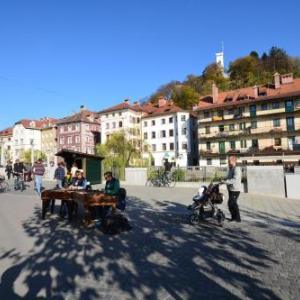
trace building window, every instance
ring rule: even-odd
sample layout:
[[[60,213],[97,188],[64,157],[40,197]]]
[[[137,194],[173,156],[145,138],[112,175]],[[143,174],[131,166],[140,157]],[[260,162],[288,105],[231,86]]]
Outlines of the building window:
[[[75,139],[76,143],[80,143],[80,136],[76,136]]]
[[[60,127],[60,132],[63,133],[64,131],[64,127]]]
[[[234,109],[232,108],[230,109],[228,109],[227,114],[229,115],[233,115],[234,113]]]
[[[144,121],[144,127],[147,127],[148,123],[147,125],[147,121]]]
[[[165,119],[161,119],[161,124],[164,124],[162,125],[166,124],[166,120]]]
[[[234,131],[235,129],[235,124],[229,124],[229,131]]]
[[[182,143],[182,148],[183,150],[187,150],[187,143]]]
[[[207,158],[207,166],[211,166],[212,164],[212,159],[211,158]]]
[[[90,141],[90,140],[89,136],[86,136],[86,143],[89,143]]]
[[[112,128],[115,129],[116,127],[116,122],[113,122],[112,124]]]
[[[247,141],[245,140],[241,140],[240,142],[241,148],[246,148],[247,146]]]
[[[218,126],[219,128],[219,132],[224,132],[224,125],[220,125]]]
[[[209,142],[206,142],[206,148],[208,151],[211,150],[211,142],[207,141]]]
[[[161,132],[161,138],[165,138],[166,136],[166,132],[167,131],[163,130]]]
[[[154,139],[156,138],[156,132],[152,132],[151,135],[153,140]]]
[[[254,120],[252,121],[251,122],[251,129],[256,129],[257,127],[257,122],[258,121]]]
[[[72,125],[68,125],[68,131],[72,131]]]
[[[281,146],[281,138],[274,138],[274,145],[277,146]]]
[[[280,127],[280,119],[274,119],[273,122],[273,127]]]
[[[182,128],[182,135],[186,136],[187,134],[187,128]]]
[[[273,102],[272,105],[272,109],[279,109],[280,107],[280,103],[278,102]]]
[[[174,131],[175,130],[171,129],[169,131],[169,136],[172,137],[174,136]]]
[[[186,115],[181,115],[181,121],[184,121],[182,122],[186,121]]]
[[[70,135],[67,139],[67,143],[70,144],[72,144],[72,137]]]
[[[210,116],[210,112],[208,111],[204,111],[203,115],[204,113],[204,118],[209,118]]]
[[[64,127],[64,131],[67,132],[68,130],[68,126],[66,124]]]
[[[121,121],[119,121],[119,128],[122,128],[123,126],[123,122]]]
[[[246,124],[244,123],[240,123],[239,125],[239,129],[242,130],[244,130],[246,128]]]
[[[173,117],[170,117],[169,119],[169,123],[173,123]]]
[[[148,138],[148,133],[146,131],[144,134],[144,140],[147,140]]]
[[[76,130],[79,131],[80,129],[80,124],[78,122],[76,125]]]
[[[106,123],[106,129],[109,129],[109,123]]]
[[[151,123],[152,126],[155,126],[155,120],[152,120]]]
[[[257,139],[253,139],[252,142],[252,148],[254,149],[258,149],[258,140]]]
[[[231,150],[235,150],[236,149],[236,145],[235,141],[230,141],[230,148]]]
[[[122,112],[119,112],[119,116],[122,116]]]
[[[268,108],[268,104],[267,103],[263,103],[262,105],[261,103],[261,110],[267,110]]]
[[[156,149],[156,145],[154,144],[152,144],[152,151],[154,151],[155,153]]]
[[[289,131],[293,131],[295,130],[294,117],[288,117],[286,118],[287,130]]]
[[[174,150],[174,143],[170,143],[170,150]]]
[[[205,126],[205,132],[206,134],[210,134],[210,126]]]
[[[61,137],[60,140],[60,144],[64,144],[64,137]],[[17,144],[17,143],[16,142],[16,144]]]
[[[162,150],[164,151],[168,150],[167,149],[166,143],[163,143],[162,146]]]
[[[226,158],[221,158],[220,161],[220,165],[227,165],[227,162]]]
[[[217,116],[219,117],[223,117],[224,115],[224,111],[217,111]]]

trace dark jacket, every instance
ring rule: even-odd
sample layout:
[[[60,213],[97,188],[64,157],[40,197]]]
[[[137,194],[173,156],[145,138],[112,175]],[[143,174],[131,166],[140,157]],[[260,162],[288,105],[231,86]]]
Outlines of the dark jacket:
[[[19,162],[20,163],[15,163],[14,166],[13,170],[15,174],[16,173],[24,173],[22,172],[26,171],[26,169],[23,163]]]
[[[118,179],[114,178],[113,177],[111,181],[107,181],[105,187],[105,193],[109,195],[115,196],[119,195],[120,187],[120,183]]]
[[[63,180],[65,176],[65,169],[62,167],[60,166],[56,168],[54,176],[54,179],[61,180]]]
[[[13,172],[13,168],[12,165],[6,165],[5,171],[7,174],[11,174]]]

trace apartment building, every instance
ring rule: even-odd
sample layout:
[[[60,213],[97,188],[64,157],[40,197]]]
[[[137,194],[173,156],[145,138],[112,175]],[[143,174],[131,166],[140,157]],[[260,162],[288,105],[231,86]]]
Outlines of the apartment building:
[[[13,161],[22,157],[23,152],[27,150],[37,151],[42,151],[42,135],[41,130],[46,127],[55,122],[55,119],[46,117],[42,119],[36,120],[23,119],[15,123],[12,132],[12,137],[13,141],[12,146],[12,157]]]
[[[48,164],[51,162],[56,162],[58,158],[54,155],[58,152],[57,133],[57,127],[56,122],[58,121],[54,119],[50,121],[52,122],[45,123],[41,129],[41,151],[46,155]]]
[[[276,72],[273,83],[260,86],[249,87],[225,92],[219,92],[217,85],[212,85],[212,94],[202,98],[197,108],[198,118],[198,134],[199,142],[200,166],[204,166],[211,165],[218,166],[226,164],[228,155],[235,154],[239,157],[239,162],[246,164],[271,164],[292,162],[299,163],[300,157],[300,79],[294,79],[292,74],[281,75]]]
[[[12,139],[13,128],[7,128],[1,131],[0,132],[0,165],[5,166],[7,162],[8,161],[12,159],[12,151],[13,137]]]
[[[101,143],[105,144],[112,134],[119,131],[124,130],[127,137],[136,147],[140,149],[141,145],[141,118],[143,114],[142,107],[136,102],[130,105],[130,101],[126,99],[122,103],[101,111],[99,113],[100,118],[101,122]]]
[[[197,119],[193,113],[183,110],[174,104],[174,103],[163,98],[159,98],[156,105],[149,103],[142,107],[144,112],[142,119],[143,154],[144,158],[151,156],[153,160],[152,164],[156,166],[163,166],[165,159],[175,164],[175,165],[184,167],[189,166],[196,165],[198,159],[197,152]]]
[[[100,119],[98,114],[94,112],[89,111],[82,105],[79,112],[67,117],[61,119],[57,121],[57,132],[58,150],[66,149],[90,154],[95,154],[95,148],[96,144],[100,143]]]

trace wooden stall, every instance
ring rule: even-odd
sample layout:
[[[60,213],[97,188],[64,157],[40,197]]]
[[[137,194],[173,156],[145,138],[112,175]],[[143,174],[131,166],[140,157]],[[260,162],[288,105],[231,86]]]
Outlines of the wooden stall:
[[[57,153],[56,152],[56,156],[63,158],[65,162],[68,169],[69,171],[75,162],[78,168],[78,169],[82,169],[84,172],[86,178],[92,185],[94,184],[98,184],[102,183],[102,161],[104,158],[99,156],[80,152],[69,150],[63,149]]]

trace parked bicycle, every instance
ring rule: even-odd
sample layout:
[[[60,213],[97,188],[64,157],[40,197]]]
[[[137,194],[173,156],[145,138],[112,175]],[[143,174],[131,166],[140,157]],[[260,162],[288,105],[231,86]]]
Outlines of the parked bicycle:
[[[9,183],[6,181],[4,176],[0,176],[0,192],[8,192],[10,189]]]
[[[176,183],[173,173],[169,172],[160,173],[159,170],[156,175],[151,175],[146,184],[147,186],[162,187],[175,187]]]

